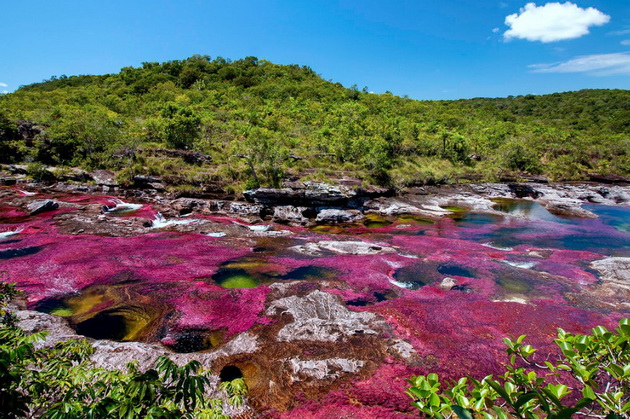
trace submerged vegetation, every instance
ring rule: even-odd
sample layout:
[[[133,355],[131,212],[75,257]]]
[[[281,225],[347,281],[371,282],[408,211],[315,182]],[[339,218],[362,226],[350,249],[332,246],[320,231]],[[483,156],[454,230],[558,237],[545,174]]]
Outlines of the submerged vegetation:
[[[252,57],[234,61],[197,55],[181,61],[143,63],[140,68],[125,67],[117,74],[97,76],[63,76],[22,87],[13,93],[0,96],[0,160],[5,163],[32,162],[28,171],[42,180],[47,175],[40,165],[77,166],[87,169],[115,169],[121,181],[131,181],[135,175],[163,176],[170,187],[210,186],[235,191],[260,185],[277,185],[287,177],[332,181],[341,176],[355,176],[367,182],[403,187],[413,185],[474,180],[498,180],[508,176],[543,175],[553,180],[581,179],[591,175],[630,175],[630,91],[621,90],[588,90],[548,95],[450,101],[420,101],[388,94],[376,94],[321,79],[311,68],[294,65],[278,65]],[[186,150],[180,155],[169,150]],[[22,120],[37,123],[24,126]]]
[[[504,338],[510,360],[502,377],[495,378],[491,375],[479,380],[471,378],[462,378],[443,387],[437,374],[413,377],[408,381],[411,385],[408,392],[418,410],[427,417],[448,418],[454,417],[465,418],[481,417],[488,418],[536,418],[540,417],[559,418],[570,418],[577,414],[593,418],[627,418],[630,411],[630,319],[621,319],[615,333],[601,326],[594,327],[591,335],[575,335],[559,329],[555,342],[563,355],[557,363],[535,359],[536,349],[524,343],[525,335],[512,339]]]

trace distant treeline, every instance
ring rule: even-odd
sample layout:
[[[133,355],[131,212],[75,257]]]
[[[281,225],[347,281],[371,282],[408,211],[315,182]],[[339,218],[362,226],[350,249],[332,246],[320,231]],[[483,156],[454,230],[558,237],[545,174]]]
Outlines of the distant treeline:
[[[122,181],[138,174],[179,176],[181,183],[218,182],[236,189],[261,185],[278,185],[283,178],[333,179],[340,173],[362,178],[365,182],[402,186],[470,180],[497,180],[506,176],[543,175],[552,180],[578,180],[593,174],[630,176],[630,90],[588,90],[547,95],[449,101],[419,101],[387,94],[375,94],[322,79],[311,68],[295,65],[277,65],[251,56],[237,61],[195,55],[182,61],[142,64],[141,68],[125,67],[117,74],[97,76],[63,76],[22,87],[13,93],[0,96],[0,159],[4,162],[36,162],[48,165],[78,166],[88,169],[106,168],[117,171]],[[146,151],[161,148],[190,150],[209,155],[212,163],[195,164]],[[37,122],[36,130],[19,130],[20,121]]]

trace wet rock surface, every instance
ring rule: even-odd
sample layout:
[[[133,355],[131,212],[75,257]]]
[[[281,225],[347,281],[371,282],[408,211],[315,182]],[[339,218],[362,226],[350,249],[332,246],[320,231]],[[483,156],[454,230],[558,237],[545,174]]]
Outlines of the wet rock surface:
[[[25,184],[0,188],[0,251],[3,275],[28,292],[27,307],[42,311],[19,314],[29,330],[52,329],[51,340],[76,336],[76,329],[96,337],[94,325],[102,326],[110,339],[96,340],[95,364],[110,367],[124,366],[131,356],[145,366],[165,352],[178,362],[196,359],[217,373],[228,367],[241,371],[250,389],[250,403],[257,415],[280,417],[403,417],[415,415],[404,390],[409,375],[436,372],[447,378],[469,374],[478,377],[497,372],[504,355],[501,336],[526,334],[543,355],[555,356],[548,338],[559,325],[575,333],[584,333],[599,323],[611,328],[620,317],[630,315],[628,265],[630,246],[628,187],[613,185],[563,185],[529,184],[539,195],[527,189],[527,198],[518,199],[510,185],[486,184],[424,189],[396,197],[381,196],[382,191],[363,197],[357,208],[251,202],[171,196],[153,189],[120,191],[115,197],[102,192],[105,185],[58,184],[47,187]],[[28,206],[37,201],[57,201],[58,208],[31,216]],[[322,213],[352,215],[347,218],[317,217]]]

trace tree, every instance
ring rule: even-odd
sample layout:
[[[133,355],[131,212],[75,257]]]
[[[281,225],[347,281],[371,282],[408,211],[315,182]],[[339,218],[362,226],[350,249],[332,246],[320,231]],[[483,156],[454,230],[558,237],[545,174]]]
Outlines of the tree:
[[[167,146],[179,149],[188,149],[192,147],[193,142],[199,135],[201,119],[189,109],[175,104],[169,104],[162,110],[162,115],[165,119],[164,133]]]

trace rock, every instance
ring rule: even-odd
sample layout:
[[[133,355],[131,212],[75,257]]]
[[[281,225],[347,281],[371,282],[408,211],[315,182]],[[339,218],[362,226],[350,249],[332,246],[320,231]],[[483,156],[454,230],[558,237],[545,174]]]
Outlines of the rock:
[[[229,213],[237,215],[240,217],[244,216],[249,217],[260,218],[263,208],[262,206],[244,202],[229,202],[225,207]]]
[[[610,175],[591,174],[588,179],[593,182],[603,183],[608,184],[620,184],[618,183],[629,184],[630,182],[630,178],[624,176],[618,175]]]
[[[138,175],[133,178],[135,188],[136,187],[142,189],[148,189],[163,190],[164,186],[160,177],[150,176]]]
[[[34,215],[39,214],[44,212],[53,211],[59,208],[59,203],[54,200],[34,200],[26,206],[30,213],[30,215]]]
[[[18,132],[21,138],[26,144],[28,147],[32,147],[34,142],[39,138],[45,135],[45,128],[50,126],[47,124],[29,121],[19,120],[17,128],[18,128]]]
[[[180,216],[194,212],[201,212],[208,207],[208,202],[204,200],[200,199],[188,198],[179,198],[172,201],[170,205]]]
[[[13,164],[6,166],[6,167],[9,172],[13,174],[27,174],[27,170],[28,166],[27,165]]]
[[[409,359],[416,355],[417,355],[417,351],[413,347],[411,344],[401,339],[393,339],[393,344],[389,347],[392,349],[400,356],[404,359]]]
[[[125,371],[127,365],[130,360],[137,362],[141,370],[153,367],[158,357],[167,356],[178,365],[182,366],[193,360],[201,363],[204,368],[209,368],[216,359],[241,354],[255,353],[260,347],[256,336],[249,333],[242,333],[216,351],[210,352],[182,353],[173,353],[162,345],[137,342],[117,342],[106,340],[96,340],[88,339],[92,344],[95,350],[90,359],[92,366],[110,369],[117,369]],[[68,324],[65,318],[33,311],[15,310],[18,321],[17,325],[29,333],[45,331],[48,333],[44,340],[34,344],[36,348],[50,347],[59,342],[71,339],[82,338]],[[251,410],[247,405],[240,407],[235,407],[227,403],[225,393],[219,390],[219,379],[218,375],[211,375],[207,397],[224,399],[224,410],[233,417],[239,417]]]
[[[278,332],[277,339],[281,341],[294,341],[299,340],[333,342],[356,335],[377,334],[386,326],[374,313],[349,311],[339,296],[319,291],[314,291],[304,297],[290,296],[272,302],[266,312],[269,316],[289,314],[293,317],[293,321],[285,326]]]
[[[310,222],[308,218],[304,216],[304,212],[307,211],[307,207],[283,206],[277,206],[273,208],[272,221],[284,224],[297,225],[305,225]]]
[[[316,218],[316,222],[321,223],[348,223],[355,222],[363,217],[362,213],[357,210],[324,209],[318,213]]]
[[[85,182],[92,180],[92,176],[87,172],[81,169],[77,168],[70,168],[68,169],[64,168],[50,167],[46,169],[57,179],[64,181]]]
[[[17,179],[13,178],[6,177],[2,177],[1,179],[0,177],[0,185],[7,186],[12,186],[17,184]]]
[[[245,198],[249,201],[271,206],[287,206],[322,207],[361,208],[367,199],[394,195],[394,190],[390,188],[376,187],[359,188],[355,189],[341,185],[332,185],[321,182],[285,182],[282,188],[261,188],[244,192]]]
[[[630,288],[630,257],[611,257],[599,260],[598,260],[591,263],[591,267],[599,272],[600,272],[602,281],[608,281],[624,287]]]
[[[365,361],[351,359],[339,358],[331,358],[320,360],[302,360],[298,358],[291,358],[287,360],[293,372],[290,378],[294,382],[303,380],[299,376],[307,376],[309,379],[314,378],[319,380],[328,379],[337,379],[343,373],[356,373],[365,365]]]
[[[147,183],[147,185],[148,187],[157,191],[164,191],[166,188],[164,184],[160,182],[150,182],[152,183]]]
[[[320,256],[324,251],[328,251],[341,254],[364,255],[372,255],[388,253],[393,253],[397,252],[394,248],[367,242],[357,241],[322,241],[315,243],[309,243],[292,247],[292,249],[300,253],[312,256]]]
[[[375,199],[365,203],[365,207],[378,214],[388,216],[396,216],[409,214],[414,215],[420,215],[424,212],[419,208],[413,205],[403,202],[384,199]]]
[[[76,332],[71,328],[63,317],[54,316],[34,311],[20,310],[15,311],[18,321],[17,325],[29,334],[44,331],[48,332],[48,335],[44,341],[35,343],[37,348],[54,345],[55,343],[77,337]]]
[[[388,253],[395,253],[396,251],[391,247],[377,245],[377,244],[359,241],[320,241],[318,244],[320,247],[337,253],[359,255],[368,255]]]
[[[597,218],[597,215],[589,211],[582,208],[578,205],[573,205],[562,202],[550,202],[545,204],[545,208],[551,213],[555,215],[571,217],[592,218]]]
[[[448,277],[445,277],[441,282],[439,286],[439,287],[443,289],[450,290],[454,287],[457,286],[457,282],[452,278]]]
[[[116,181],[114,172],[107,170],[97,170],[93,172],[92,171],[91,175],[96,184],[102,186],[108,186],[110,187],[119,186],[119,183]]]
[[[296,206],[338,206],[343,207],[347,206],[349,200],[355,196],[356,192],[342,186],[333,186],[325,183],[313,182],[296,183],[290,188],[260,188],[253,190],[248,190],[243,193],[246,200],[264,205],[275,206],[289,205]]]
[[[509,183],[508,186],[511,192],[518,198],[524,198],[528,197],[536,199],[544,195],[545,194],[537,190],[530,185],[521,183]]]

